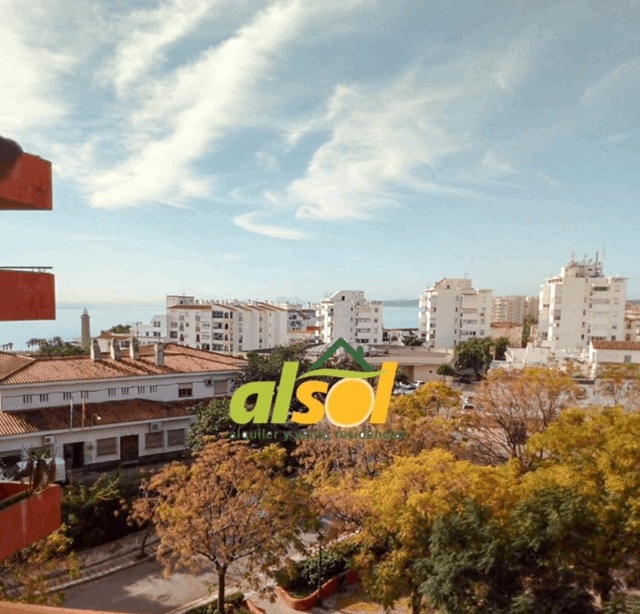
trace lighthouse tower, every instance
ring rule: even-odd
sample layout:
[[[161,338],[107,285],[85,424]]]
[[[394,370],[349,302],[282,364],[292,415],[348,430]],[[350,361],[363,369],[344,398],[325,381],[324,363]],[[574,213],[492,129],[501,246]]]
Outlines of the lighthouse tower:
[[[85,308],[81,316],[81,345],[83,350],[89,350],[90,346],[91,339],[90,326],[90,317],[86,308]]]

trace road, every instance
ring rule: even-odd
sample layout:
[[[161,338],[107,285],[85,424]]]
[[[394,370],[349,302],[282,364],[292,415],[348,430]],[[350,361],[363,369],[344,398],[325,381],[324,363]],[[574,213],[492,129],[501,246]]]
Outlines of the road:
[[[82,584],[64,591],[65,606],[82,609],[92,609],[135,614],[162,614],[203,597],[209,593],[207,584],[216,582],[215,573],[212,568],[198,575],[190,573],[173,573],[167,578],[163,577],[162,566],[153,560],[90,582]],[[230,571],[227,575],[227,588],[233,588],[241,578]]]

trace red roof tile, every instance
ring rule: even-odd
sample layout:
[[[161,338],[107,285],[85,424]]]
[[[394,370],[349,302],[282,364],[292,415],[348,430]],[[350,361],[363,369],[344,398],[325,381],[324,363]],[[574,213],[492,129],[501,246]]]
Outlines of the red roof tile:
[[[194,406],[207,399],[165,402],[142,399],[131,399],[127,400],[85,404],[85,427],[89,427],[93,415],[94,426],[97,426],[96,417],[100,417],[99,426],[184,417],[194,415]],[[0,437],[21,434],[67,430],[70,426],[70,406],[63,406],[17,411],[0,411]],[[82,428],[82,408],[75,405],[73,415],[73,428]]]
[[[124,351],[120,360],[114,360],[104,354],[101,360],[92,360],[88,355],[65,357],[28,357],[17,355],[12,360],[0,362],[0,385],[105,379],[178,373],[185,373],[219,371],[235,371],[245,363],[243,359],[167,343],[164,347],[164,366],[159,366],[154,363],[154,346],[143,346],[140,350],[140,359],[131,359]]]
[[[594,349],[609,350],[619,350],[636,351],[640,351],[640,342],[636,341],[618,341],[596,340],[591,340],[591,343]]]

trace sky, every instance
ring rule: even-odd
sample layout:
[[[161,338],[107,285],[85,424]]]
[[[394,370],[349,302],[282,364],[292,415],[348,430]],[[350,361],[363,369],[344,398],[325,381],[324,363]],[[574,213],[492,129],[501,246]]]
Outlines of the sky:
[[[3,212],[1,218],[0,260],[5,266],[53,265],[59,302],[162,302],[166,294],[187,294],[202,298],[318,301],[339,289],[361,289],[372,299],[412,298],[443,277],[470,277],[476,287],[493,288],[495,294],[536,294],[546,278],[556,275],[572,255],[604,258],[605,274],[629,276],[629,298],[640,298],[640,258],[637,208],[640,191],[640,7],[637,0],[602,1],[290,0],[67,0],[63,2],[0,0],[0,134],[18,141],[24,150],[53,161],[53,212]]]

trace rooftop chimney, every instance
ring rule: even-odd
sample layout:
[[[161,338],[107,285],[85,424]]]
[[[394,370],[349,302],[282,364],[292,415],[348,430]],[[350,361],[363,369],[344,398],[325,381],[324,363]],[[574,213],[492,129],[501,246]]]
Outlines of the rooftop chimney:
[[[164,345],[160,343],[154,343],[154,361],[157,366],[164,366]]]
[[[139,359],[140,355],[139,350],[139,343],[137,337],[132,337],[130,342],[129,349],[129,355],[131,359],[135,360]]]
[[[98,361],[102,359],[102,356],[98,340],[94,338],[91,343],[90,350],[90,356],[92,361]]]
[[[114,360],[120,360],[121,356],[120,347],[118,339],[112,339],[109,344],[110,350],[110,357]]]

